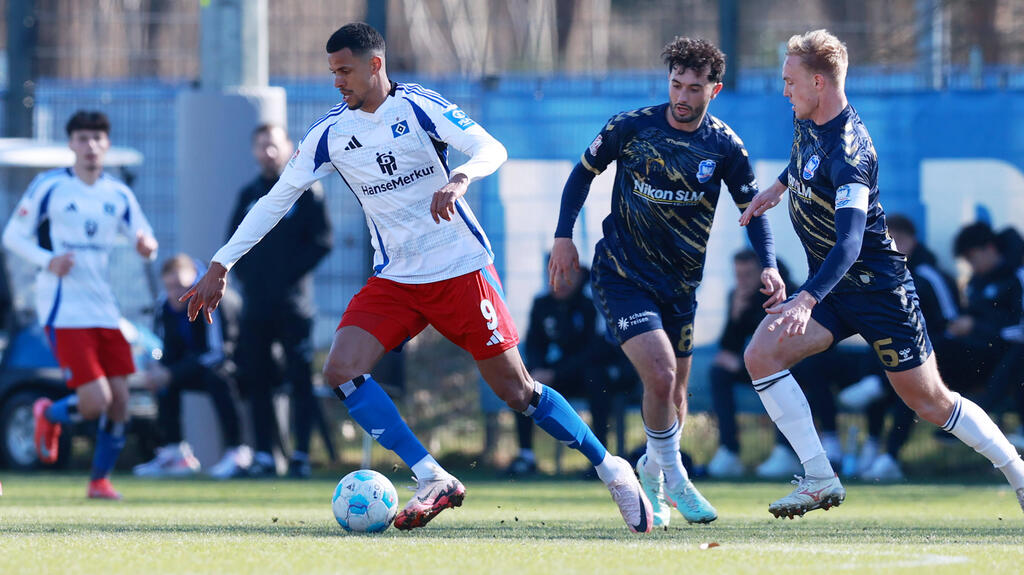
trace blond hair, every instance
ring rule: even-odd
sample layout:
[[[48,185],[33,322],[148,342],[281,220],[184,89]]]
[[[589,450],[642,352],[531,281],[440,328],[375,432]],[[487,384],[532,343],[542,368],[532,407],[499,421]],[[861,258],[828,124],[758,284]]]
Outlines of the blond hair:
[[[800,58],[803,65],[807,67],[812,73],[825,75],[841,86],[844,84],[848,66],[848,56],[846,46],[835,36],[823,28],[790,37],[787,43],[787,56],[796,56]]]

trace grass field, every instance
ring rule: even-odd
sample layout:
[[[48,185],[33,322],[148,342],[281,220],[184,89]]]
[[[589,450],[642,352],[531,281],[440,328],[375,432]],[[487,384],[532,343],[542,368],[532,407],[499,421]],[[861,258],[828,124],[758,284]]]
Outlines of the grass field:
[[[836,510],[812,512],[802,520],[775,520],[766,512],[767,502],[787,492],[785,484],[702,482],[702,490],[717,507],[721,518],[709,526],[688,526],[676,514],[672,527],[644,536],[629,534],[599,481],[498,481],[482,477],[465,476],[468,492],[464,507],[445,512],[425,528],[407,533],[391,529],[377,537],[346,534],[336,524],[328,501],[336,480],[211,482],[204,480],[156,481],[117,476],[114,483],[126,496],[122,503],[84,500],[84,476],[3,475],[4,496],[0,498],[0,571],[3,575],[50,573],[302,573],[516,573],[763,573],[788,572],[915,573],[1019,573],[1024,562],[1024,516],[1009,488],[995,485],[850,485],[847,502]],[[406,478],[392,476],[403,502],[409,495]],[[720,544],[702,551],[702,542]]]

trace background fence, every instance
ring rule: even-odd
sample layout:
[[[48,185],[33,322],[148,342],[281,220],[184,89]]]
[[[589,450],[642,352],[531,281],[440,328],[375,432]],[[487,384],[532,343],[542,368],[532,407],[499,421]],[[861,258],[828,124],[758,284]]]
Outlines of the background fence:
[[[1012,0],[770,1],[511,0],[505,1],[389,0],[388,11],[389,66],[396,81],[420,81],[456,102],[507,146],[511,160],[499,174],[473,186],[468,198],[493,242],[519,326],[542,284],[543,251],[549,244],[564,176],[609,116],[621,111],[665,101],[667,90],[658,54],[673,35],[701,35],[719,43],[734,33],[730,64],[736,82],[713,103],[710,111],[731,125],[744,140],[763,183],[775,176],[788,156],[792,120],[778,80],[781,45],[789,35],[822,25],[830,28],[848,43],[852,64],[847,91],[871,132],[880,157],[880,184],[886,211],[910,214],[952,270],[948,243],[957,225],[981,215],[999,225],[1024,225],[1024,3]],[[132,172],[134,188],[167,257],[177,250],[175,102],[181,91],[195,89],[201,4],[191,0],[35,0],[27,25],[36,35],[33,52],[18,55],[31,61],[35,71],[30,99],[14,103],[32,108],[34,137],[61,142],[65,120],[78,108],[99,108],[112,117],[114,143],[141,150],[146,161]],[[323,41],[339,24],[366,16],[366,2],[271,0],[269,6],[271,83],[288,91],[288,131],[297,142],[309,124],[339,101],[325,68]],[[478,438],[477,377],[468,358],[432,334],[406,352],[410,412],[420,431],[432,430],[447,447],[474,449]],[[359,206],[338,177],[324,180],[335,231],[335,249],[316,272],[316,345],[324,350],[349,299],[362,286],[370,270],[367,231]],[[717,338],[724,316],[731,253],[746,241],[733,223],[736,211],[723,200],[713,238],[697,324],[699,345],[709,345]],[[113,280],[126,315],[139,319],[153,302],[143,268],[128,246],[115,257]],[[782,253],[800,278],[804,259],[783,212],[772,216]],[[592,197],[580,227],[584,252],[598,237],[603,205]],[[707,365],[694,366],[696,405],[708,404],[702,391]],[[243,181],[234,189],[206,191],[211,201],[233,204]],[[7,213],[23,189],[10,187],[3,192]],[[14,51],[8,21],[0,45]],[[694,441],[712,440],[714,428],[709,423]],[[0,1],[6,15],[14,0]]]

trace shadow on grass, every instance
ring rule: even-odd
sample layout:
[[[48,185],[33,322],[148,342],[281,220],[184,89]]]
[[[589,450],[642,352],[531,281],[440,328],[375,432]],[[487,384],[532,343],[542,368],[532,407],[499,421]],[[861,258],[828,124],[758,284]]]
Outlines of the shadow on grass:
[[[119,525],[74,522],[55,524],[5,525],[5,535],[154,535],[228,537],[251,537],[256,536],[336,539],[340,537],[414,541],[463,539],[484,541],[495,539],[506,541],[610,541],[695,544],[703,542],[786,545],[801,541],[836,545],[893,544],[925,546],[953,544],[964,545],[1020,545],[1022,529],[1008,525],[988,527],[946,527],[938,526],[888,527],[883,525],[807,523],[803,524],[762,522],[728,522],[705,526],[680,525],[657,530],[647,535],[631,534],[623,526],[591,525],[570,521],[510,521],[506,520],[430,526],[409,532],[399,531],[393,528],[382,534],[347,533],[332,522],[307,523],[290,521],[268,522],[263,525],[247,523],[213,525],[200,523],[187,523],[172,525],[123,524]]]

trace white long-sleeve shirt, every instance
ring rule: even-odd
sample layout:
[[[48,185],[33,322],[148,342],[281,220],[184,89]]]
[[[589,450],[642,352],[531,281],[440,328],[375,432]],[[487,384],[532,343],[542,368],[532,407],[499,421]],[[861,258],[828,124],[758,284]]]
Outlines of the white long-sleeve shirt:
[[[3,245],[11,252],[40,268],[36,279],[35,302],[37,316],[41,324],[61,328],[117,328],[121,316],[109,280],[109,255],[120,234],[133,240],[139,231],[151,236],[152,230],[130,188],[115,178],[104,174],[91,186],[76,177],[70,168],[61,168],[42,173],[33,180],[17,206],[3,233]],[[68,274],[59,278],[47,269],[52,258],[69,252],[73,253],[74,263]]]
[[[429,213],[433,194],[448,182],[447,148],[448,144],[469,156],[469,160],[453,170],[474,181],[492,173],[507,159],[506,149],[460,109],[436,93],[415,84],[397,84],[375,113],[349,109],[343,102],[312,124],[276,185],[250,210],[227,243],[212,258],[229,269],[287,213],[293,203],[312,183],[336,171],[348,185],[363,208],[374,251],[374,273],[380,277],[410,284],[435,282],[475,271],[494,261],[490,243],[467,203],[460,197],[453,220],[435,223]]]

